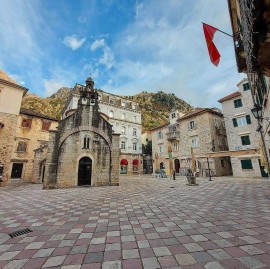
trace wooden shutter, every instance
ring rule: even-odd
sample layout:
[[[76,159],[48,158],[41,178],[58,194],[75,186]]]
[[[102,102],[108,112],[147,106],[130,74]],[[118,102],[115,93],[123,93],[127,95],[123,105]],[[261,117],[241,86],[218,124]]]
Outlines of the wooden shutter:
[[[234,127],[237,127],[238,126],[237,119],[235,118],[232,119]]]
[[[250,115],[246,115],[246,118],[247,124],[251,124],[251,120]]]

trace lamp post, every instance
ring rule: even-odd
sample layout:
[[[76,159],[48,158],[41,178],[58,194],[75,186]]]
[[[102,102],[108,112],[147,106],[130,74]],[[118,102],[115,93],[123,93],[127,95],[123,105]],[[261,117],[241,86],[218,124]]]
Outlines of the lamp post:
[[[209,177],[209,181],[212,181],[211,176],[210,168],[209,164],[209,160],[207,156],[208,171]]]
[[[262,117],[262,113],[263,111],[262,107],[255,103],[253,109],[252,107],[251,111],[253,115],[257,120],[259,125],[257,129],[257,130],[260,134],[261,139],[264,153],[267,165],[268,175],[269,179],[270,177],[270,165],[268,156],[266,147],[263,133],[263,129],[261,123],[261,122],[263,119],[268,121],[269,122],[270,122],[270,118],[266,117]]]

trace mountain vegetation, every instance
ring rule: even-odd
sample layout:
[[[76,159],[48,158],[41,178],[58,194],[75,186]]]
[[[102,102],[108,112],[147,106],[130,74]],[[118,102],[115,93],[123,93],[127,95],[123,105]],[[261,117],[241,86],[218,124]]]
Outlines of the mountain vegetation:
[[[169,114],[172,109],[176,108],[183,112],[187,112],[193,108],[182,99],[178,98],[175,94],[166,93],[162,91],[159,91],[156,93],[144,91],[140,93],[133,96],[123,96],[123,97],[131,100],[138,103],[141,109],[142,117],[142,127],[145,131],[167,123],[168,122]]]
[[[177,108],[184,112],[190,111],[191,106],[183,100],[179,98],[174,94],[170,94],[160,91],[156,93],[148,92],[144,91],[140,93],[133,96],[124,96],[122,97],[133,101],[138,103],[141,109],[142,117],[142,126],[143,130],[148,130],[167,123],[168,119],[169,113],[173,108]],[[45,115],[59,119],[61,118],[61,114],[65,104],[71,92],[71,89],[66,87],[61,88],[55,93],[49,97],[45,98],[38,97],[38,96],[33,94],[27,93],[22,102],[22,107],[25,108],[32,109],[33,111],[41,113]]]

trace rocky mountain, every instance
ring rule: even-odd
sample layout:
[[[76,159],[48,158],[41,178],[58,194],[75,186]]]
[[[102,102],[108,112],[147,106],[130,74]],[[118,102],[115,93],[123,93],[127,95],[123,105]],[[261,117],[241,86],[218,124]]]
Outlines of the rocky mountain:
[[[183,100],[179,98],[173,94],[169,94],[161,91],[154,93],[144,91],[140,93],[133,96],[124,96],[122,97],[133,101],[138,103],[141,109],[142,115],[142,126],[143,130],[148,130],[150,129],[166,123],[168,120],[169,112],[174,108],[179,108],[181,111],[186,112],[190,110],[191,106]],[[61,118],[61,113],[68,97],[71,93],[71,89],[66,87],[62,87],[55,93],[49,97],[43,98],[37,96],[29,93],[23,98],[22,105],[23,108],[31,109],[37,112],[59,119]]]
[[[156,93],[144,91],[140,93],[133,96],[123,96],[126,98],[134,101],[138,103],[141,109],[142,117],[142,129],[147,130],[154,128],[163,124],[167,123],[170,111],[174,108],[176,108],[183,112],[188,112],[192,107],[182,99],[178,98],[175,94],[169,94],[162,91],[159,91]]]
[[[71,92],[71,89],[66,87],[62,87],[55,93],[49,97],[45,98],[42,98],[34,94],[28,93],[25,95],[22,101],[22,108],[32,109],[33,111],[41,113],[48,116],[53,117],[60,120],[62,111],[67,99]]]

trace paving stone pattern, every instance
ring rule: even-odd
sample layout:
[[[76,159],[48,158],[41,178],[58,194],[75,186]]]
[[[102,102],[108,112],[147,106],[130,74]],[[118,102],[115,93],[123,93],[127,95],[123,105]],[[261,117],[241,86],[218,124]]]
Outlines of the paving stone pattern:
[[[206,179],[198,179],[199,186],[186,186],[185,178],[178,178],[174,181],[170,179],[155,179],[149,176],[121,178],[120,187],[85,187],[51,190],[42,190],[42,185],[28,184],[0,188],[0,268],[9,269],[61,268],[70,269],[154,269],[158,268],[183,269],[225,269],[270,268],[270,182],[266,179],[235,179],[227,177],[215,178],[210,182]],[[34,231],[11,239],[7,234],[27,227]]]

